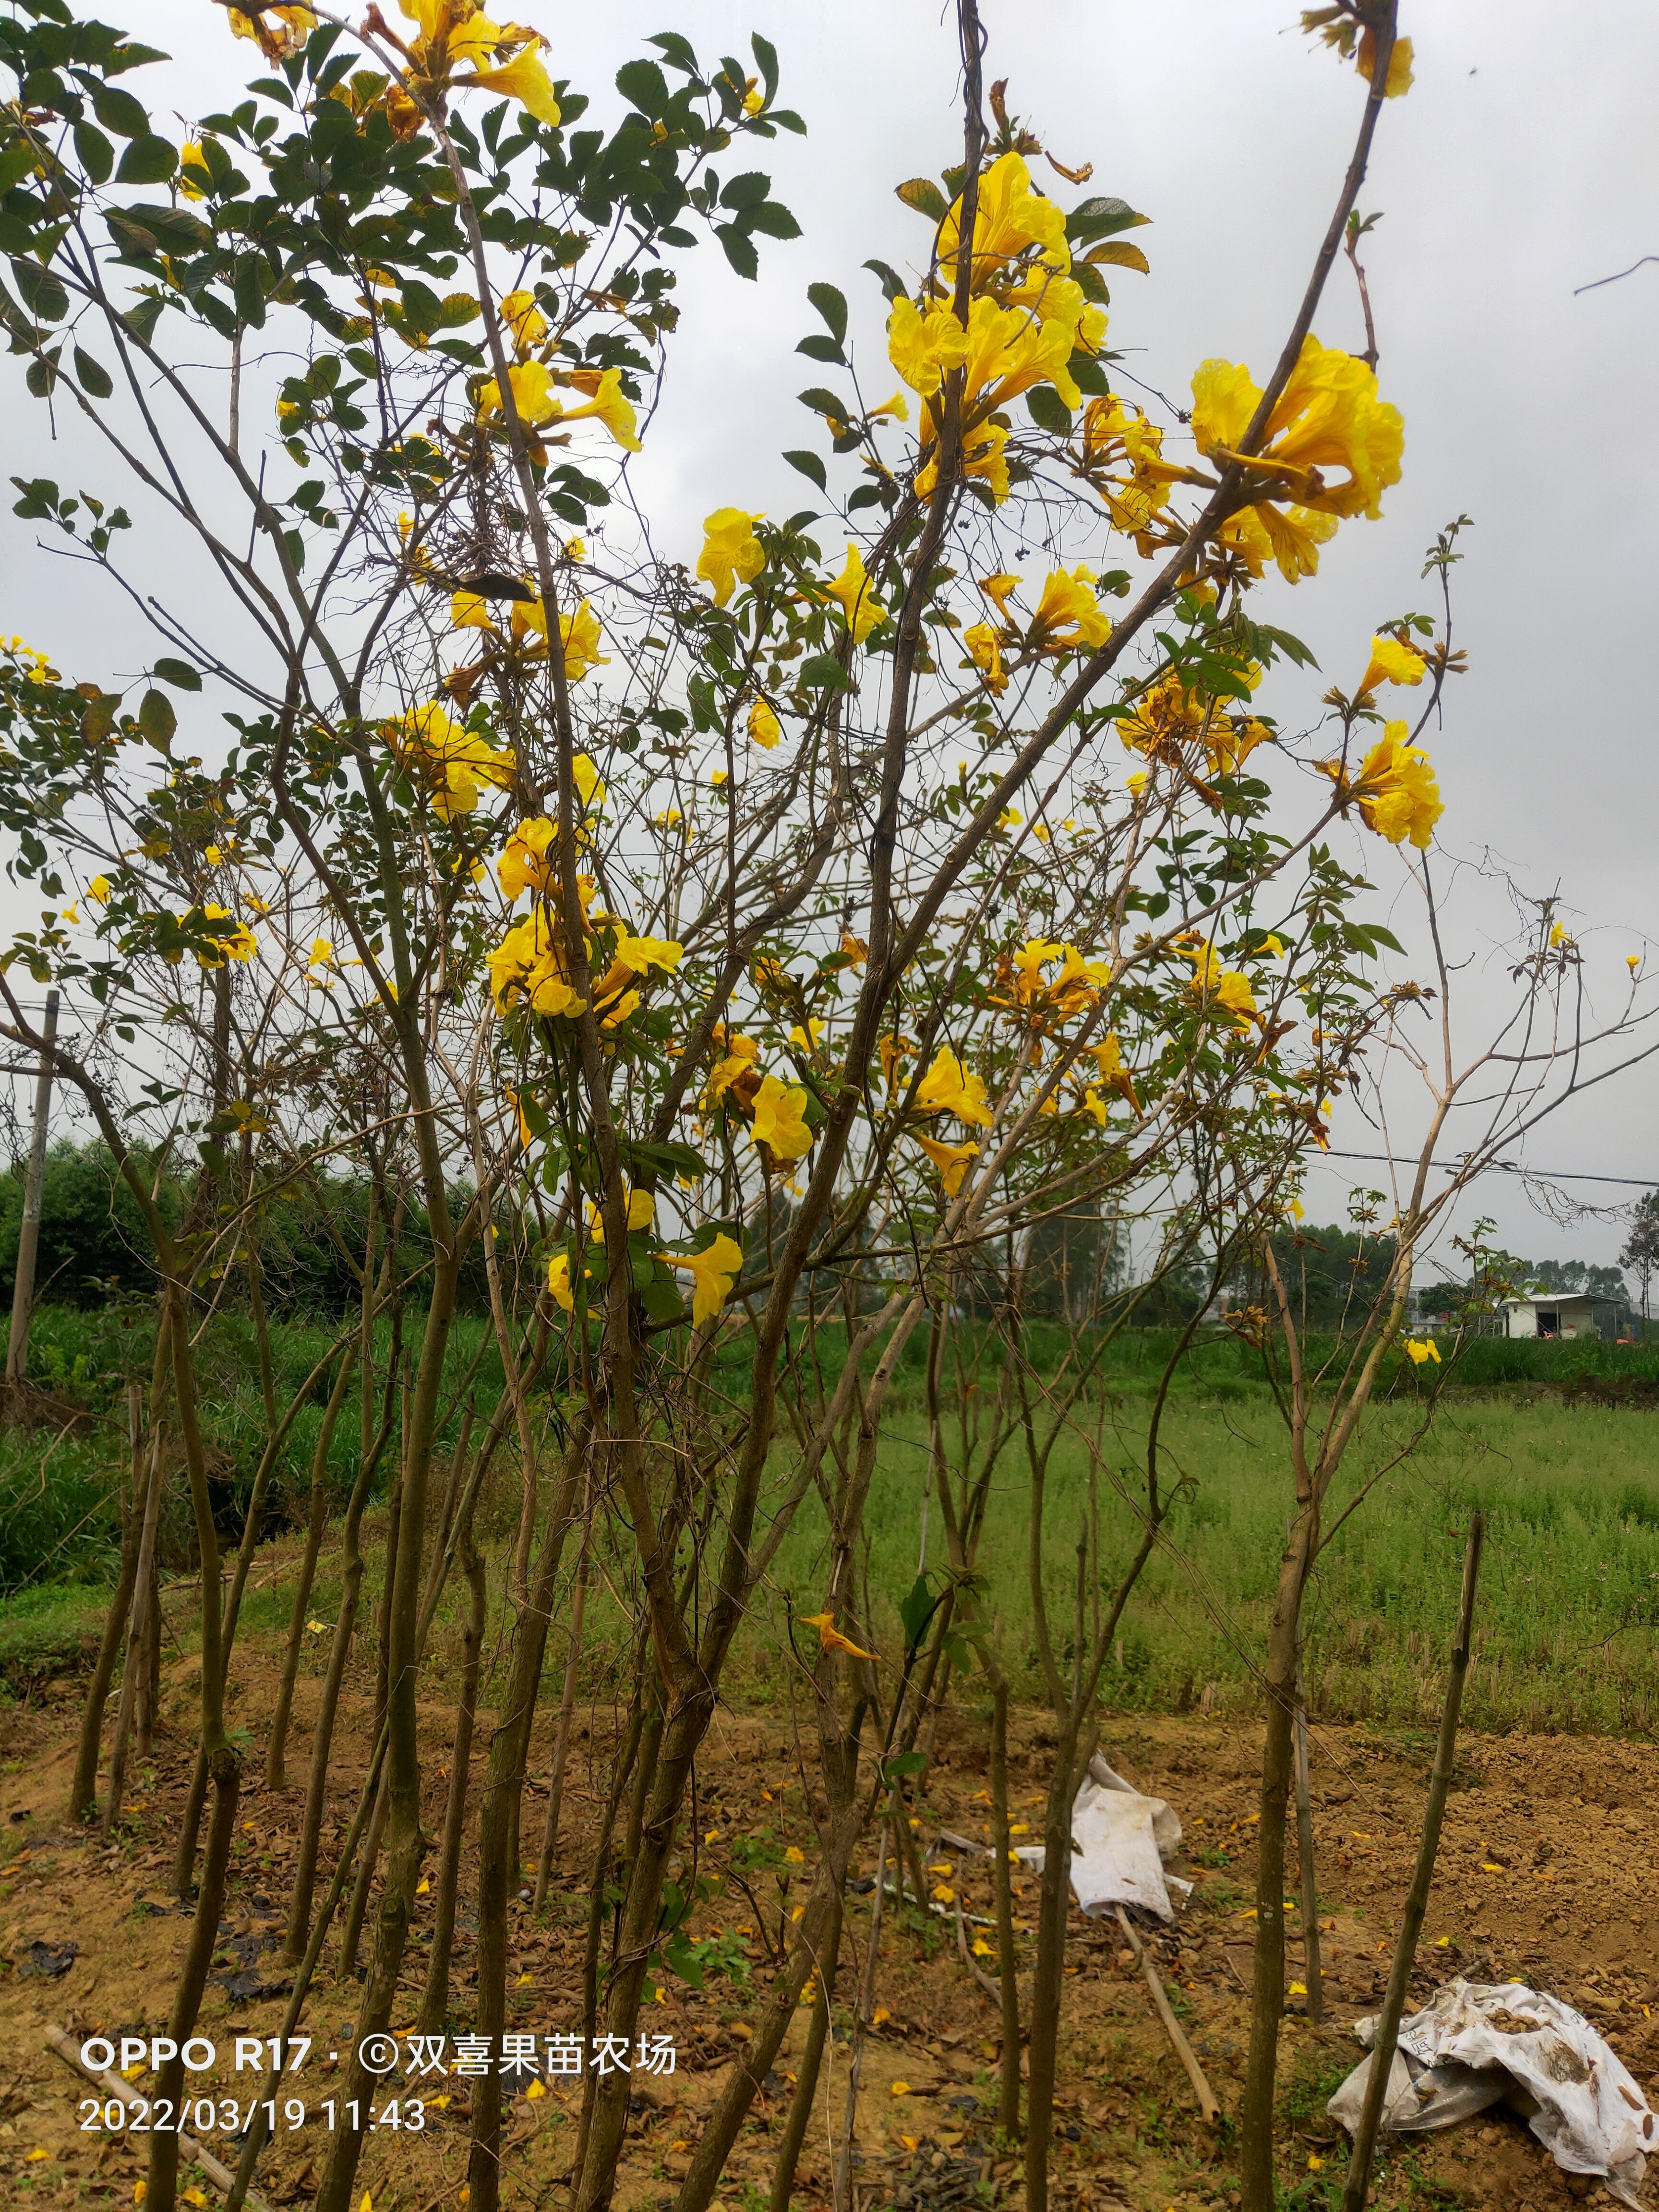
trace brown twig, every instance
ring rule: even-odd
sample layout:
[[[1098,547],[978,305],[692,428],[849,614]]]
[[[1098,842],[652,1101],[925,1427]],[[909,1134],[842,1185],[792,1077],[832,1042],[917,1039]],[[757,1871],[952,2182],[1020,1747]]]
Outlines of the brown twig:
[[[1196,2056],[1173,2013],[1159,1976],[1121,1905],[1115,1907],[1117,1920],[1141,1970],[1162,2023],[1187,2072],[1206,2124],[1215,2126],[1220,2118],[1220,2108]]]
[[[129,2109],[149,2106],[150,2101],[113,2071],[96,2069],[82,2063],[77,2045],[62,2028],[49,2023],[45,2031],[45,2041],[65,2062],[109,2095],[118,2098]],[[185,2158],[199,2164],[206,2176],[220,2189],[228,2193],[234,2179],[230,2168],[188,2134],[179,2136],[179,2148]],[[269,2212],[264,2199],[249,2191],[243,2201],[258,2212]]]

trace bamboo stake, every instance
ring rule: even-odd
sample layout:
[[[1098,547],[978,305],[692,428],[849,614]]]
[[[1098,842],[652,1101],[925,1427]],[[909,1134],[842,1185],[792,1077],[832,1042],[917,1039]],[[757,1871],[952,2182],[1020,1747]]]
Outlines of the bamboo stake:
[[[73,2068],[110,2096],[116,2097],[131,2109],[147,2106],[150,2101],[113,2071],[95,2069],[82,2063],[77,2045],[60,2027],[49,2024],[45,2030],[45,2042]],[[222,2190],[228,2192],[235,2179],[232,2172],[216,2155],[186,2133],[178,2138],[184,2159],[199,2164],[206,2175]],[[242,2201],[259,2212],[267,2212],[264,2200],[250,2191]]]
[[[1163,2025],[1188,2076],[1206,2124],[1214,2127],[1220,2118],[1220,2108],[1200,2063],[1174,2014],[1158,1974],[1121,1905],[1115,1908],[1118,1922],[1142,1972]]]
[[[1310,1793],[1310,1764],[1304,1680],[1298,1664],[1294,1720],[1295,1782],[1308,2019],[1316,2025],[1323,2021],[1322,1968],[1318,1919],[1318,1885]]]
[[[1353,2143],[1341,2212],[1363,2212],[1368,2199],[1375,2148],[1416,1948],[1425,1913],[1454,1765],[1461,1703],[1468,1667],[1479,1565],[1484,1537],[1484,1515],[1478,1510],[1471,1515],[1457,1627],[1418,1859],[1397,1942],[1387,1993],[1373,2045],[1364,2102]]]

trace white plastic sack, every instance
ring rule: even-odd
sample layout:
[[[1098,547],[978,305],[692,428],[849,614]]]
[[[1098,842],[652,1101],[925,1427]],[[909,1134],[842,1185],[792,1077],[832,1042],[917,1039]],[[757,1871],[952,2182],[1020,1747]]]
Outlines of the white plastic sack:
[[[1616,2199],[1638,2212],[1645,2157],[1659,2147],[1659,2124],[1631,2074],[1590,2023],[1561,2001],[1521,1984],[1477,1984],[1457,1979],[1442,1988],[1428,2007],[1402,2023],[1382,2118],[1384,2130],[1401,2132],[1446,2126],[1502,2098],[1517,2109],[1563,2171],[1601,2177]],[[1371,2059],[1368,2057],[1330,2100],[1327,2111],[1352,2133],[1358,2120]],[[1355,2024],[1362,2042],[1375,2034],[1372,2019]]]
[[[1080,1909],[1090,1917],[1109,1913],[1116,1905],[1137,1905],[1166,1923],[1176,1917],[1162,1862],[1176,1852],[1183,1833],[1179,1819],[1165,1801],[1140,1795],[1096,1753],[1073,1803],[1072,1885]],[[1039,1872],[1045,1860],[1044,1848],[1022,1847],[1016,1856]]]

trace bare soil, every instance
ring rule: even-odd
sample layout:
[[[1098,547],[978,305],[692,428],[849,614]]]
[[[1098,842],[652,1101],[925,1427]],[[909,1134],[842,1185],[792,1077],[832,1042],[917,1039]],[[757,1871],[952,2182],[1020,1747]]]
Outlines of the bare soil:
[[[112,1846],[64,1826],[81,1692],[69,1682],[0,1717],[0,2202],[133,2204],[143,2141],[78,2125],[83,2084],[43,2042],[48,2022],[76,2036],[161,2032],[189,1922],[166,1886],[191,1762],[193,1661],[168,1674],[167,1723]],[[1659,1749],[1643,1743],[1514,1736],[1464,1741],[1413,1996],[1451,1977],[1522,1980],[1565,1998],[1591,2019],[1650,2091],[1659,2065]],[[628,2212],[667,2205],[758,1995],[802,1869],[781,1853],[814,1848],[787,1723],[774,1713],[735,1712],[718,1723],[699,1775],[697,1867],[722,1879],[698,1926],[746,1937],[751,1984],[713,1978],[702,1994],[666,1978],[647,2026],[678,2045],[672,2075],[638,2076],[619,2204]],[[1334,2203],[1346,2155],[1323,2102],[1358,2055],[1351,2026],[1381,2000],[1390,1940],[1414,1856],[1431,1747],[1423,1737],[1340,1729],[1316,1732],[1313,1762],[1328,2019],[1316,2028],[1293,1994],[1281,2052],[1282,2168],[1289,2206]],[[1022,2201],[1018,2150],[994,2139],[998,2013],[959,1959],[953,1920],[906,1911],[884,1930],[878,2000],[886,2014],[866,2047],[858,2118],[860,2212]],[[1166,2212],[1237,2203],[1231,2130],[1206,2130],[1118,1930],[1073,1917],[1054,2203],[1085,2212]],[[1193,1896],[1176,1929],[1154,1941],[1162,1975],[1226,2113],[1237,2113],[1246,2039],[1259,1728],[1200,1716],[1106,1722],[1102,1747],[1115,1766],[1181,1814]],[[315,1683],[301,1680],[285,1793],[263,1789],[261,1715],[274,1696],[272,1652],[254,1644],[237,1655],[234,1711],[254,1736],[220,1959],[200,2026],[221,2055],[195,2094],[251,2097],[257,2075],[231,2071],[233,2038],[275,2033],[283,1997],[232,1992],[282,1976],[279,1940],[299,1820]],[[586,1861],[607,1783],[617,1720],[608,1706],[580,1718],[558,1878],[545,1915],[516,1910],[508,1999],[513,2025],[542,2034],[579,2028]],[[1561,2175],[1520,2122],[1502,2109],[1386,2159],[1375,2202],[1522,2212],[1589,2195],[1595,2185]],[[360,2176],[377,2212],[431,2212],[460,2203],[468,2136],[467,2081],[424,2077],[425,2128],[372,2136]],[[266,2154],[258,2185],[270,2205],[307,2205],[327,2156],[321,2113],[352,2031],[357,1983],[337,1978],[331,1940],[306,2019],[318,2048],[300,2082],[313,2117]],[[513,2208],[562,2204],[580,2093],[557,2079],[512,2106],[505,2202]],[[964,1715],[945,1723],[920,1838],[988,1835],[985,1729]],[[723,2212],[759,2212],[786,2111],[799,2033],[759,2101],[721,2188]],[[839,2038],[796,2191],[803,2208],[828,2203],[830,2125],[844,2110],[848,2051]],[[1052,1741],[1040,1717],[1023,1715],[1017,1728],[1017,1816],[1037,1827]],[[349,1702],[331,1772],[338,1829],[349,1819],[366,1752],[366,1698]],[[969,1915],[990,1911],[989,1863],[945,1847],[928,1852],[929,1880],[959,1893]],[[452,1711],[424,1706],[430,1831],[440,1829]],[[524,1815],[524,1854],[533,1858],[550,1750],[550,1716],[538,1729]],[[844,2021],[868,1929],[867,1900],[853,1899],[836,2001]],[[470,2025],[472,1936],[464,1923],[454,1947],[454,2025]],[[429,1937],[418,1923],[405,1974],[408,2024],[414,2021]],[[1290,1913],[1291,1979],[1303,1981],[1299,1910]]]

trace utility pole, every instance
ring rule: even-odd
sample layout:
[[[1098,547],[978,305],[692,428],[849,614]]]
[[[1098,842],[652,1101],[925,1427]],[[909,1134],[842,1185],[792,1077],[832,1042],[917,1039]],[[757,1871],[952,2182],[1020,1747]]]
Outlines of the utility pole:
[[[43,1030],[44,1048],[38,1069],[33,1117],[32,1136],[17,1254],[13,1304],[8,1339],[5,1383],[9,1395],[25,1377],[40,1233],[52,1079],[52,1048],[55,1040],[60,994],[54,987],[46,995]]]

